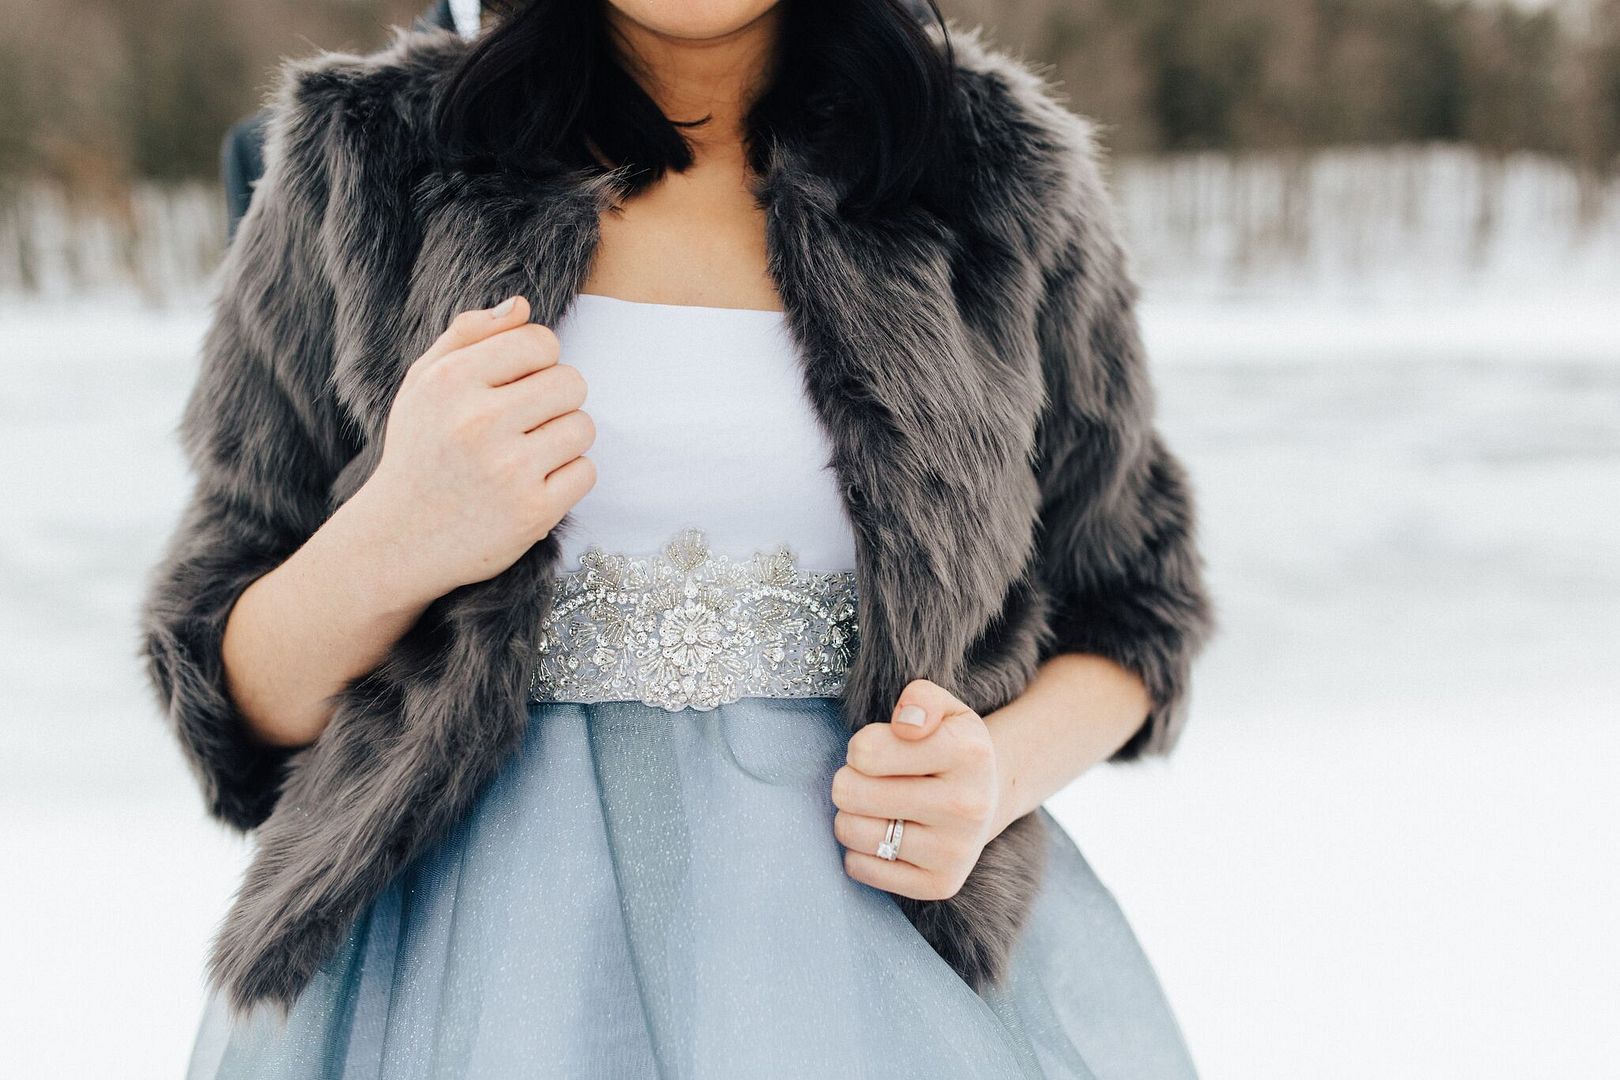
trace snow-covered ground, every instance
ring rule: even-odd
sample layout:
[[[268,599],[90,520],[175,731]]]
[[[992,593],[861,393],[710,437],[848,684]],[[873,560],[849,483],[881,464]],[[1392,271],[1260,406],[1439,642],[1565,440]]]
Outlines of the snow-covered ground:
[[[1243,301],[1150,290],[1144,318],[1157,366],[1163,428],[1194,474],[1224,631],[1199,670],[1193,719],[1170,760],[1093,770],[1051,804],[1129,913],[1170,994],[1207,1078],[1612,1077],[1620,1054],[1620,558],[1620,323],[1599,292],[1513,289],[1434,301],[1326,300],[1301,293]],[[0,304],[0,863],[5,877],[0,909],[0,1076],[33,1078],[178,1077],[202,1001],[201,961],[250,850],[209,822],[136,667],[133,607],[187,486],[172,434],[203,324],[198,306],[163,314],[100,299],[74,306]]]

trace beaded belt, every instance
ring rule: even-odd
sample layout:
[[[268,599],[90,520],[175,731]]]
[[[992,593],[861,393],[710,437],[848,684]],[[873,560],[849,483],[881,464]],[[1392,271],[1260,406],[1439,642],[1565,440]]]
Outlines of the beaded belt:
[[[644,557],[604,552],[593,544],[580,557],[580,569],[556,574],[547,584],[555,591],[543,628],[529,693],[532,700],[583,702],[635,700],[673,711],[688,708],[706,710],[748,696],[793,697],[840,695],[857,638],[855,573],[800,571],[786,547],[740,560],[711,553],[701,530],[685,529],[658,554]]]

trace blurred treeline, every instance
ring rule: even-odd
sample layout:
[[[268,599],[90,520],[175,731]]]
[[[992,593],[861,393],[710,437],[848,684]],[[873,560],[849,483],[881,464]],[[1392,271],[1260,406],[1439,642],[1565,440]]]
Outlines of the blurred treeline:
[[[1112,147],[1128,152],[1210,148],[1224,150],[1442,141],[1469,144],[1491,151],[1535,150],[1608,173],[1620,157],[1620,0],[1594,0],[1530,8],[1486,0],[941,0],[942,11],[964,23],[984,23],[993,39],[1052,66],[1073,107],[1105,122]],[[386,42],[389,24],[405,24],[428,5],[422,0],[0,0],[0,178],[42,178],[82,192],[116,190],[135,180],[207,179],[217,174],[220,136],[228,124],[256,108],[279,56],[324,48],[371,48]]]
[[[227,126],[256,109],[279,57],[324,48],[372,48],[387,42],[389,23],[406,23],[429,5],[423,0],[0,0],[0,177],[50,178],[81,192],[116,190],[135,180],[203,179],[218,176],[220,141]]]
[[[1488,0],[959,0],[951,6],[997,28],[998,37],[1054,64],[1075,108],[1112,124],[1111,144],[1132,151],[1316,147],[1440,141],[1471,144],[1487,150],[1533,150],[1612,170],[1620,153],[1620,0],[1571,0],[1534,5]]]

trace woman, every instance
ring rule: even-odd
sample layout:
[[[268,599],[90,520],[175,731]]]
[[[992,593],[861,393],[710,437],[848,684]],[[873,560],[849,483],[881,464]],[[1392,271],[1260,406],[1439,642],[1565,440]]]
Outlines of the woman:
[[[1154,432],[1133,299],[1085,127],[1024,65],[887,0],[728,0],[702,5],[539,0],[505,9],[472,45],[443,30],[401,33],[387,50],[289,64],[269,118],[265,178],[232,245],[182,432],[198,487],[145,602],[143,646],[158,693],[217,818],[256,837],[256,855],[210,955],[211,996],[192,1058],[192,1077],[439,1076],[1191,1076],[1192,1066],[1153,972],[1108,893],[1041,802],[1096,762],[1168,751],[1183,723],[1188,666],[1210,627],[1183,473]]]

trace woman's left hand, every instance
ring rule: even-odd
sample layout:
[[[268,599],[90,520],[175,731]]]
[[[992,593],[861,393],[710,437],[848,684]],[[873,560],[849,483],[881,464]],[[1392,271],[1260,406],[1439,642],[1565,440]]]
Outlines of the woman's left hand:
[[[887,891],[923,900],[947,899],[959,890],[993,835],[1002,783],[992,736],[984,720],[946,689],[926,679],[916,679],[903,688],[889,722],[869,722],[850,737],[846,763],[832,776],[831,797],[837,809],[833,832],[844,848],[845,870],[852,878]],[[893,817],[905,822],[897,860],[890,862],[875,854]]]

